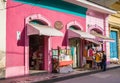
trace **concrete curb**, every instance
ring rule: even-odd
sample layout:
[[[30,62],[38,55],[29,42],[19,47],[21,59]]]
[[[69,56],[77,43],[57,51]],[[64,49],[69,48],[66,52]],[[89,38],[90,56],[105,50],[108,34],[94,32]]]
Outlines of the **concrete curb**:
[[[36,73],[23,75],[19,76],[12,77],[4,78],[5,77],[1,78],[0,79],[0,80],[13,79],[19,78],[23,77],[21,78],[29,76],[35,76],[41,74],[47,74],[47,72],[39,72],[41,73]]]
[[[81,73],[70,75],[65,76],[61,77],[57,77],[46,80],[35,82],[33,83],[51,83],[64,80],[73,78],[87,75],[98,73],[102,72],[104,71],[98,70],[92,70],[94,71],[84,72],[86,73]],[[116,67],[107,68],[107,71],[113,69],[120,68],[120,66],[116,66]]]

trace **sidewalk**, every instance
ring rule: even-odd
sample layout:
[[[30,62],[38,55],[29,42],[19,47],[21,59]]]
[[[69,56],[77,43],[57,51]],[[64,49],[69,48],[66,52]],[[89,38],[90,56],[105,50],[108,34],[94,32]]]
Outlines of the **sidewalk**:
[[[81,70],[77,69],[79,70],[74,70],[73,72],[64,74],[54,73],[44,73],[40,74],[42,73],[33,75],[19,77],[15,78],[7,79],[0,80],[0,83],[47,83],[45,82],[50,83],[53,81],[56,81],[57,79],[57,81],[71,78],[79,76],[88,75],[94,73],[101,72],[101,70]],[[111,65],[107,65],[107,70],[116,68],[120,68],[120,64],[109,64]]]

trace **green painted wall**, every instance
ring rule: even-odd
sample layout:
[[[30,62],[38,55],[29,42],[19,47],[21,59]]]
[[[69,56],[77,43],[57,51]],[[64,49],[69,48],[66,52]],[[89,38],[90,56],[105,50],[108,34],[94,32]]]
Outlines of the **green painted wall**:
[[[66,13],[71,14],[78,16],[84,17],[85,19],[86,15],[87,8],[86,8],[79,6],[69,3],[65,2],[61,0],[13,0],[19,2],[26,4],[29,4],[34,6],[38,6],[43,8],[47,8],[48,9],[57,11]]]

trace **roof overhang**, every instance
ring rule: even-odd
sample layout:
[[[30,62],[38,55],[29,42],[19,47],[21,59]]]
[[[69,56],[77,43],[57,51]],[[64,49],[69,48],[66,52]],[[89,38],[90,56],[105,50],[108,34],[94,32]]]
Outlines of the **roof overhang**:
[[[96,4],[85,0],[64,0],[64,1],[75,4],[81,6],[94,10],[100,12],[108,14],[112,14],[117,13],[117,12],[108,8],[106,8],[102,6]]]

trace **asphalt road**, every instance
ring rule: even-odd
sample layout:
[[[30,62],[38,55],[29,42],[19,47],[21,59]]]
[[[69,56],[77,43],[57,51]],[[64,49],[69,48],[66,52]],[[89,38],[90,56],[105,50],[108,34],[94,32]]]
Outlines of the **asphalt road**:
[[[116,69],[108,70],[104,72],[100,72],[95,74],[85,75],[87,76],[82,76],[70,79],[53,82],[56,83],[120,83],[120,68],[118,68]]]

